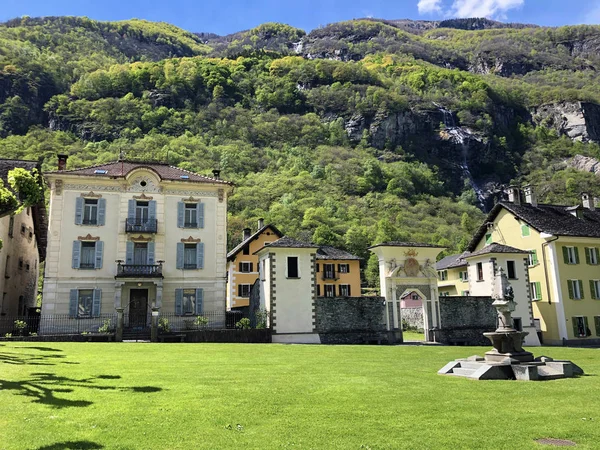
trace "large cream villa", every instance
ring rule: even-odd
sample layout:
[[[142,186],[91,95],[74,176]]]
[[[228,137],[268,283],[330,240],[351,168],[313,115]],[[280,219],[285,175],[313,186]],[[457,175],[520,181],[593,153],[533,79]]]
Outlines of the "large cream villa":
[[[68,315],[74,319],[93,318],[123,308],[128,321],[125,325],[148,326],[153,307],[162,313],[191,316],[225,311],[226,275],[226,242],[227,198],[232,188],[231,183],[219,179],[217,171],[213,178],[156,162],[119,161],[75,170],[65,170],[67,157],[60,155],[59,170],[45,174],[50,190],[49,239],[44,284],[43,315]]]

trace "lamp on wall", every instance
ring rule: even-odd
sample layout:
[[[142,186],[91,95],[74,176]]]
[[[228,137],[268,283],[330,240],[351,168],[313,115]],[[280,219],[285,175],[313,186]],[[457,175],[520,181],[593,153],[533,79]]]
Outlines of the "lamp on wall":
[[[138,287],[141,287],[142,285],[141,281],[140,283],[139,281],[137,284]]]

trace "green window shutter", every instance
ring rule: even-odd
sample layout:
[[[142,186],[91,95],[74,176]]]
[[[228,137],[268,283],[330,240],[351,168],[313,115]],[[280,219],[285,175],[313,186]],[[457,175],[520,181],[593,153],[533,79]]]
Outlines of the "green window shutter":
[[[585,296],[584,295],[583,281],[581,280],[577,280],[577,282],[579,285],[580,295],[580,299],[584,299]]]
[[[70,292],[69,312],[69,316],[72,317],[77,317],[78,305],[78,290],[76,289],[71,289]]]
[[[579,332],[577,324],[577,317],[572,317],[573,334],[575,338],[579,336]]]
[[[94,289],[93,292],[92,314],[93,317],[97,317],[100,316],[101,308],[101,289]]]
[[[570,299],[574,299],[574,293],[573,284],[572,280],[567,280],[568,289],[569,297]]]
[[[462,282],[463,278],[463,272],[461,272],[463,271],[459,272],[459,278]]]
[[[202,288],[198,288],[197,290],[196,288],[196,295],[195,312],[198,316],[203,314],[203,290]]]
[[[578,247],[572,247],[574,248],[575,256],[575,263],[578,264],[580,263],[579,253],[578,251]]]
[[[533,250],[532,253],[532,260],[534,265],[537,265],[539,261],[538,260],[537,254],[537,250]]]
[[[591,336],[591,332],[588,325],[588,321],[587,316],[584,316],[583,319],[584,323],[585,335],[587,337]]]
[[[197,206],[197,212],[198,228],[203,229],[204,227],[204,221],[205,207],[204,203],[198,203]]]
[[[176,253],[176,268],[179,269],[183,269],[184,267],[184,243],[179,242],[178,244],[177,242]]]
[[[590,253],[591,249],[587,247],[584,248],[585,252],[586,264],[590,265],[591,264]]]
[[[542,300],[542,295],[541,282],[535,282],[537,294],[538,299],[541,300]]]
[[[183,313],[183,289],[179,288],[175,290],[175,314],[178,315],[182,315]]]
[[[79,269],[80,265],[81,245],[81,241],[73,241],[72,258],[72,268],[75,269]]]
[[[105,225],[106,215],[106,199],[102,198],[101,197],[98,201],[97,223],[100,227]]]
[[[492,243],[492,234],[486,234],[485,238],[485,242],[487,246],[488,245]]]
[[[83,221],[84,198],[80,197],[76,198],[75,219],[75,224],[77,225],[81,225]]]
[[[527,237],[530,236],[530,229],[528,225],[526,224],[522,224],[521,227],[521,232],[523,237]]]
[[[591,298],[593,299],[597,299],[597,294],[594,280],[590,280],[589,282],[590,288]]]
[[[184,202],[178,202],[177,207],[177,226],[180,228],[184,228],[184,212],[185,206]]]
[[[564,261],[565,264],[569,264],[568,251],[567,247],[566,246],[562,246],[563,257]]]
[[[95,269],[101,269],[103,265],[103,254],[104,242],[102,241],[97,241],[95,247]]]
[[[600,316],[595,316],[594,318],[595,324],[596,336],[600,336]]]

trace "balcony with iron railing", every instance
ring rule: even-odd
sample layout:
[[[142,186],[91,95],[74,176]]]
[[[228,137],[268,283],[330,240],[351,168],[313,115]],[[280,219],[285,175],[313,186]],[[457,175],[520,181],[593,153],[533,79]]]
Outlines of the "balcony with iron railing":
[[[123,264],[123,261],[117,261],[117,278],[131,278],[135,277],[152,278],[162,278],[163,276],[162,271],[163,261],[158,261],[157,264],[148,264],[144,265],[134,264]]]
[[[145,219],[131,218],[127,218],[125,224],[127,233],[157,233],[157,219]]]

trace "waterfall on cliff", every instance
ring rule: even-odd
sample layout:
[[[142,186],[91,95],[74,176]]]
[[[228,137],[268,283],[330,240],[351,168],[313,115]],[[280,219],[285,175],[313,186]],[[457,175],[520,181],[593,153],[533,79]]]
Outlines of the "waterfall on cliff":
[[[461,146],[461,154],[462,160],[459,164],[464,176],[469,182],[469,183],[476,195],[478,206],[485,211],[485,196],[483,191],[477,184],[468,166],[469,140],[474,139],[472,132],[468,128],[457,126],[455,122],[454,117],[451,111],[436,103],[434,104],[442,114],[446,131],[449,136],[451,141],[456,144]]]

